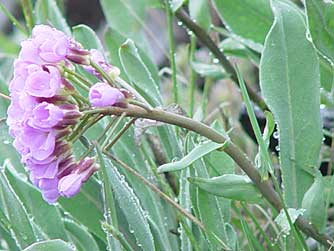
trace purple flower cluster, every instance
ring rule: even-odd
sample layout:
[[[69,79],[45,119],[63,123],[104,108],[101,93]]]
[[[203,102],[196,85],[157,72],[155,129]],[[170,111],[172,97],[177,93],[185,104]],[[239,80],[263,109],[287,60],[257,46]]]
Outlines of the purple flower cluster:
[[[67,97],[68,85],[56,65],[60,63],[68,64],[69,60],[82,63],[89,52],[82,49],[79,44],[73,41],[65,33],[45,25],[39,25],[34,27],[31,38],[21,43],[22,48],[18,58],[14,64],[14,75],[9,87],[11,99],[11,103],[8,109],[8,116],[7,123],[14,140],[13,145],[22,156],[22,161],[30,172],[30,180],[42,191],[43,197],[49,203],[55,202],[59,196],[70,197],[79,192],[81,186],[97,169],[93,159],[87,157],[78,163],[73,158],[70,145],[63,138],[68,135],[72,126],[76,124],[81,116],[77,106],[69,101]]]

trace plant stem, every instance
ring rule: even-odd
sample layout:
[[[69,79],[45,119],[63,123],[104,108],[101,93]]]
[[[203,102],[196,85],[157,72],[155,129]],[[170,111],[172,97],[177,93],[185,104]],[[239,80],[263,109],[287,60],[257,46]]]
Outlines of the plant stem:
[[[166,0],[165,2],[165,6],[167,19],[168,33],[169,47],[170,57],[170,61],[172,72],[173,95],[173,101],[174,103],[178,103],[178,90],[176,74],[176,70],[175,53],[174,32],[173,34],[173,13],[171,9],[170,2],[170,0]]]
[[[66,67],[63,67],[63,70],[67,73],[71,75],[72,75],[78,79],[89,88],[92,84],[86,79],[81,75],[76,72],[71,70]]]
[[[224,68],[226,72],[230,74],[232,80],[239,86],[237,75],[232,65],[228,60],[220,49],[216,45],[204,29],[203,29],[190,19],[189,17],[183,10],[179,9],[179,10],[175,12],[175,16],[190,30],[194,33],[199,40],[206,46],[219,61]],[[253,101],[263,110],[269,110],[262,97],[250,86],[246,85],[248,93]]]
[[[160,109],[153,109],[149,111],[139,107],[129,105],[127,108],[113,107],[82,111],[86,114],[94,114],[98,113],[106,115],[114,115],[119,116],[124,113],[130,117],[151,119],[169,124],[172,124],[195,132],[217,143],[224,143],[227,139],[215,130],[202,123],[180,115],[171,113]],[[282,204],[278,195],[268,180],[262,181],[258,171],[248,158],[245,153],[240,150],[233,142],[229,141],[224,150],[231,157],[250,178],[262,194],[275,209],[279,211],[282,209]],[[310,236],[328,248],[333,241],[327,235],[321,234],[307,221],[303,217],[299,217],[296,221],[297,226],[307,235]]]
[[[116,123],[113,126],[110,132],[109,131],[109,135],[106,136],[106,138],[102,144],[102,149],[104,149],[106,147],[107,143],[110,139],[116,130],[119,125],[125,117],[126,115],[124,112],[118,119]]]
[[[0,92],[0,97],[6,100],[11,101],[11,98],[5,94]]]
[[[190,83],[189,94],[189,116],[192,117],[193,117],[194,111],[194,97],[195,91],[196,79],[197,75],[195,71],[191,68],[190,78],[189,85]],[[196,41],[197,41],[196,37],[193,35],[191,35],[190,49],[189,52],[189,66],[194,61],[196,45]]]
[[[28,26],[29,32],[31,32],[34,25],[34,20],[32,4],[30,0],[21,0],[21,4],[23,12],[27,26]]]
[[[135,122],[136,118],[133,118],[129,120],[124,126],[116,135],[112,141],[105,146],[105,150],[107,150],[108,151],[119,139],[134,122]]]

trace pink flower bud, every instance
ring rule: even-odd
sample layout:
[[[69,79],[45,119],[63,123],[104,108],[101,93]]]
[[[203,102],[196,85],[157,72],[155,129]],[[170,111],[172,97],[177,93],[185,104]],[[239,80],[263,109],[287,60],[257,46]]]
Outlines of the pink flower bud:
[[[89,94],[89,98],[90,102],[93,107],[99,107],[112,106],[118,103],[123,103],[125,98],[123,94],[119,89],[111,87],[111,86],[105,83],[101,82],[94,84],[90,89]]]

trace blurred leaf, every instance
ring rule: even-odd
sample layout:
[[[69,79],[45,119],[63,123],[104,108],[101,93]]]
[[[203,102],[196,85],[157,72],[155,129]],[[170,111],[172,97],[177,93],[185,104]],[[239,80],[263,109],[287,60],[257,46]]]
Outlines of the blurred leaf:
[[[226,56],[232,56],[249,59],[256,65],[259,65],[260,61],[260,59],[259,54],[255,52],[239,41],[231,37],[228,37],[221,42],[219,46]]]
[[[154,81],[150,72],[146,65],[144,63],[133,41],[127,39],[121,46],[119,50],[119,55],[121,62],[127,76],[130,81],[141,95],[152,105],[158,106],[162,104],[162,99],[161,97],[158,83]]]
[[[189,177],[188,179],[191,183],[208,192],[212,194],[234,200],[245,201],[251,203],[260,203],[262,196],[255,186],[247,176],[231,174],[226,174],[221,176],[212,178]]]
[[[81,43],[85,49],[96,49],[100,51],[102,53],[104,53],[103,47],[101,42],[94,31],[89,27],[85,25],[81,24],[76,26],[75,26],[72,28],[73,32],[73,36],[75,39],[77,41]]]
[[[36,238],[33,228],[32,223],[24,206],[15,192],[5,175],[3,167],[1,167],[0,174],[0,223],[9,222],[6,224],[7,230],[11,232],[12,237],[16,240],[16,244],[22,249],[35,242]]]
[[[231,247],[232,250],[235,251],[239,250],[238,237],[237,233],[234,229],[232,225],[228,223],[225,223],[225,227],[228,241],[229,247]]]
[[[189,0],[189,12],[190,16],[193,20],[195,22],[204,29],[207,30],[209,30],[211,23],[211,15],[209,6],[209,2],[206,0]]]
[[[334,63],[334,18],[333,20],[334,12],[334,4],[332,1],[318,0],[305,0],[306,8],[306,14],[307,14],[309,30],[311,34],[312,40],[314,44],[320,52]]]
[[[300,207],[304,195],[313,182],[313,174],[318,161],[322,138],[320,114],[320,102],[319,85],[320,79],[318,58],[312,45],[306,37],[306,29],[304,19],[302,15],[296,7],[290,3],[286,2],[273,1],[273,5],[276,18],[274,24],[267,37],[260,65],[260,83],[263,95],[267,104],[272,112],[278,125],[279,131],[280,161],[285,199],[288,207]]]
[[[100,249],[99,248],[96,242],[92,236],[83,225],[79,225],[79,224],[73,221],[65,220],[64,222],[66,230],[77,249],[75,250],[80,251],[97,251]]]
[[[327,211],[325,206],[324,189],[323,181],[322,176],[320,172],[318,172],[315,178],[314,182],[307,192],[305,194],[302,203],[302,208],[305,209],[305,218],[312,222],[315,226],[320,232],[323,232],[326,223],[327,215]]]
[[[290,225],[288,221],[287,216],[283,210],[281,210],[279,214],[275,219],[275,221],[280,227],[282,232],[286,234],[289,234],[290,230]],[[294,224],[298,217],[304,214],[305,210],[306,209],[300,209],[288,208],[288,213],[290,217],[292,224]]]
[[[136,238],[138,246],[143,250],[150,250],[154,251],[155,249],[153,238],[149,225],[147,221],[147,217],[141,206],[139,201],[137,197],[132,189],[126,181],[124,176],[119,173],[115,167],[109,160],[105,159],[106,169],[106,173],[111,182],[111,185],[119,205],[123,212],[129,224],[130,228]]]
[[[105,16],[109,27],[115,30],[125,37],[133,40],[143,49],[149,50],[145,37],[143,36],[144,32],[143,33],[144,28],[148,29],[145,22],[146,16],[146,9],[150,7],[156,7],[156,3],[152,2],[152,0],[113,0],[101,0],[100,3]],[[155,34],[149,33],[153,36]]]
[[[177,11],[184,3],[186,0],[171,0],[170,3],[171,1],[171,5],[173,12]]]
[[[162,165],[158,168],[158,172],[160,173],[164,172],[175,171],[181,170],[191,165],[192,163],[201,158],[207,154],[213,151],[224,147],[227,142],[220,144],[210,141],[205,143],[197,145],[194,149],[193,149],[185,156],[180,160]]]
[[[1,43],[0,51],[1,53],[13,56],[17,56],[19,52],[20,48],[20,47],[17,43],[13,41],[6,35],[1,32],[0,33],[0,45]]]
[[[52,239],[59,238],[64,240],[68,240],[59,210],[54,205],[50,205],[46,202],[43,199],[40,191],[39,191],[26,181],[22,177],[22,176],[15,172],[13,167],[8,166],[5,171],[5,174],[13,188],[14,189],[26,208],[27,212],[33,217],[34,221],[38,226],[46,235],[48,237]]]
[[[191,66],[194,71],[199,74],[203,77],[210,77],[214,79],[218,79],[227,78],[228,76],[228,75],[223,68],[218,64],[209,64],[198,62],[193,61],[192,63],[191,61]]]
[[[319,56],[320,66],[320,82],[322,89],[323,87],[325,91],[330,92],[331,92],[332,89],[334,85],[334,66],[329,63],[327,59],[326,59],[321,56]]]
[[[64,32],[69,35],[71,34],[71,31],[66,21],[58,7],[56,1],[54,0],[37,0],[35,4],[35,10],[34,12],[36,16],[36,24],[50,24],[56,28]]]
[[[266,35],[270,28],[273,21],[273,15],[270,6],[270,0],[223,0],[225,1],[217,0],[213,1],[215,7],[221,18],[225,22],[226,27],[245,40],[248,40],[247,43],[250,47],[259,51],[263,45]]]
[[[7,230],[3,227],[1,221],[0,223],[0,248],[4,248],[3,249],[6,250],[5,248],[9,248],[7,250],[12,251],[21,251],[17,246],[13,237],[8,230]]]
[[[76,249],[72,245],[65,242],[61,240],[46,240],[48,241],[43,241],[35,243],[23,250],[24,251],[66,251],[73,251]]]
[[[81,189],[80,193],[70,199],[62,198],[59,199],[59,202],[63,209],[73,217],[79,222],[87,227],[89,231],[93,233],[102,240],[106,242],[105,234],[100,225],[100,221],[104,220],[103,213],[103,207],[101,195],[101,186],[92,176],[84,185]]]

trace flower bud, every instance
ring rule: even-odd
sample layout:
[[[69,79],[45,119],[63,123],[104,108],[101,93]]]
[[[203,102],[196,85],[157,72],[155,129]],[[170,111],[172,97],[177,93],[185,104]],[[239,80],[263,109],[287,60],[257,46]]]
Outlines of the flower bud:
[[[89,98],[90,102],[93,107],[99,107],[112,106],[118,103],[125,103],[125,98],[123,94],[119,89],[112,87],[109,85],[105,83],[101,82],[94,84],[90,89],[89,94]]]

